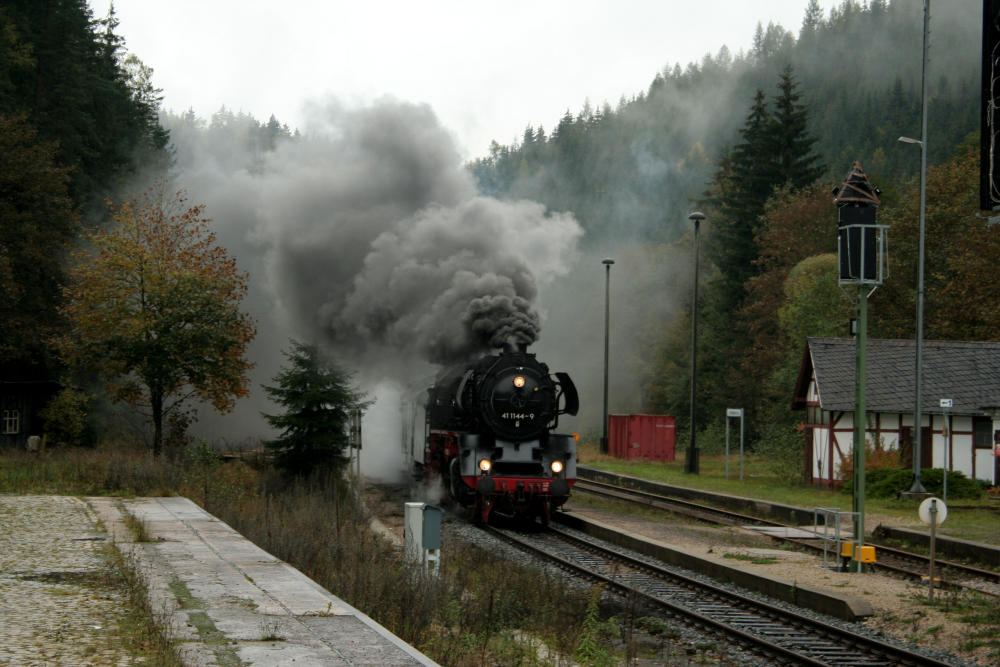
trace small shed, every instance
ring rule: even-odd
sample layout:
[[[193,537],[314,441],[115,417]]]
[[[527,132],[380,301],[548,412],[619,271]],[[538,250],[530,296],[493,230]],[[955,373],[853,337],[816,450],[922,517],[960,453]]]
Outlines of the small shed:
[[[995,485],[1000,483],[1000,342],[946,341],[924,341],[921,404],[921,468],[948,468]],[[793,408],[804,410],[803,432],[805,437],[804,460],[807,479],[825,485],[841,480],[840,465],[853,452],[855,395],[856,347],[855,338],[808,338],[794,393]],[[879,449],[899,449],[904,465],[912,466],[915,401],[916,350],[914,340],[868,339],[866,382],[866,440]],[[941,408],[941,399],[951,399],[952,408]]]
[[[43,423],[38,413],[59,389],[59,383],[42,380],[8,380],[8,375],[0,373],[0,445],[25,448],[30,435],[43,435]]]
[[[612,456],[627,459],[643,459],[657,461],[673,461],[675,457],[676,417],[664,415],[630,414],[628,415],[609,415],[608,450]]]

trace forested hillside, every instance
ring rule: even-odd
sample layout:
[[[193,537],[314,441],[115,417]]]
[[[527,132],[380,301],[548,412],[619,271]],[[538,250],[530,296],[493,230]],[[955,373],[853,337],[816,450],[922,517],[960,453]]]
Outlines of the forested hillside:
[[[575,114],[568,110],[554,127],[527,127],[519,144],[492,146],[490,155],[474,162],[473,169],[485,192],[534,199],[556,210],[572,210],[587,230],[586,244],[624,235],[651,241],[675,240],[685,230],[688,208],[699,201],[723,154],[733,147],[758,89],[769,98],[777,94],[780,74],[791,65],[809,115],[809,129],[815,137],[822,173],[829,178],[841,178],[856,158],[862,160],[872,177],[883,184],[900,183],[919,169],[914,149],[896,142],[900,135],[919,136],[922,3],[916,0],[847,1],[824,16],[815,0],[808,5],[798,34],[778,25],[757,26],[752,51],[735,54],[706,38],[706,48],[720,49],[698,63],[669,65],[653,77],[649,89],[609,104],[588,102]],[[978,126],[980,2],[961,0],[933,7],[930,82],[930,161],[936,163],[948,157],[959,142]]]
[[[0,374],[5,381],[55,379],[60,371],[51,349],[51,338],[63,327],[58,316],[66,250],[80,238],[81,230],[102,220],[105,199],[142,168],[155,170],[167,166],[167,135],[158,122],[159,96],[151,81],[151,69],[126,51],[114,15],[95,20],[85,0],[38,2],[31,0],[3,0],[0,4]]]
[[[880,222],[890,222],[891,278],[871,301],[871,335],[913,337],[918,148],[898,141],[899,136],[920,137],[922,3],[912,0],[847,2],[823,15],[816,2],[809,3],[797,34],[777,25],[758,26],[752,51],[733,55],[725,48],[685,67],[673,64],[654,76],[649,90],[596,109],[588,102],[578,114],[567,113],[550,132],[530,126],[516,145],[493,145],[491,154],[470,166],[484,189],[499,196],[536,198],[554,209],[572,211],[585,227],[587,256],[572,281],[592,293],[573,331],[549,331],[551,337],[588,337],[595,350],[604,325],[590,313],[602,311],[596,282],[598,257],[612,253],[620,259],[611,272],[623,282],[614,290],[611,412],[646,411],[678,415],[680,428],[687,429],[690,391],[691,210],[704,210],[698,345],[698,400],[701,428],[719,434],[727,407],[746,407],[752,440],[797,467],[798,415],[788,410],[806,336],[845,336],[853,307],[836,282],[836,213],[831,194],[857,159],[884,194]],[[928,194],[928,217],[950,231],[929,232],[938,242],[928,263],[928,316],[925,335],[953,338],[995,338],[996,318],[963,306],[973,294],[996,294],[1000,287],[976,266],[1000,258],[1000,246],[976,209],[976,158],[970,139],[978,130],[981,5],[967,0],[932,7],[929,82],[929,161],[933,165]],[[575,362],[584,368],[586,401],[600,401],[598,355],[578,355]],[[574,289],[568,285],[550,304],[557,321]],[[975,259],[967,254],[974,243],[981,251]],[[962,295],[963,302],[947,301],[946,295]]]

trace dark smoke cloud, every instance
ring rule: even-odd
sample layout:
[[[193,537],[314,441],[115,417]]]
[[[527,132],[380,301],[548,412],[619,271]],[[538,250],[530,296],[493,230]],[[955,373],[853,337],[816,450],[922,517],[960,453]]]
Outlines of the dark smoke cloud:
[[[571,215],[547,213],[542,205],[527,201],[505,201],[479,196],[450,135],[427,106],[386,99],[372,107],[350,109],[333,101],[314,105],[301,139],[280,142],[273,152],[238,146],[242,128],[200,124],[175,116],[165,118],[177,146],[177,185],[187,190],[190,200],[206,204],[219,238],[252,277],[246,307],[258,321],[259,336],[250,352],[258,367],[252,385],[269,384],[280,368],[289,337],[325,344],[362,384],[389,378],[405,381],[432,371],[428,363],[446,364],[509,341],[528,343],[537,339],[544,315],[537,305],[543,288],[568,270],[582,231]],[[219,429],[263,432],[259,411],[274,412],[258,393]]]
[[[539,316],[532,306],[538,295],[539,281],[546,282],[568,270],[566,260],[581,232],[573,219],[566,215],[547,215],[542,205],[531,202],[505,202],[483,197],[476,197],[452,207],[430,206],[376,238],[348,294],[330,294],[331,299],[321,310],[328,315],[329,331],[340,346],[366,348],[372,343],[418,354],[435,363],[448,364],[501,345],[511,338],[523,343],[532,343],[538,338]]]
[[[474,300],[470,303],[464,320],[477,336],[481,347],[499,347],[509,342],[525,345],[529,345],[537,340],[539,325],[537,313],[531,310],[528,301],[520,297],[496,296],[485,296]]]
[[[432,111],[426,106],[387,101],[376,107],[350,111],[336,105],[312,108],[306,136],[301,141],[287,142],[266,157],[263,172],[253,178],[259,197],[259,218],[254,237],[266,257],[269,284],[287,311],[294,331],[316,340],[342,306],[375,241],[382,234],[430,205],[451,207],[476,195],[472,183],[464,171],[450,135],[440,126]]]

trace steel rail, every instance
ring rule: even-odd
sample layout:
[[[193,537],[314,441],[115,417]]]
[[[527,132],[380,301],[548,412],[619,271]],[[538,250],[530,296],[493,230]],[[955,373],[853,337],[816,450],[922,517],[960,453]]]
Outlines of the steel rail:
[[[581,564],[551,553],[539,546],[517,537],[513,533],[487,525],[482,527],[493,535],[519,548],[559,567],[575,576],[604,585],[608,589],[625,598],[634,596],[665,612],[670,616],[682,620],[687,624],[714,633],[723,634],[741,646],[763,654],[767,657],[788,663],[821,666],[827,663],[805,658],[792,651],[751,633],[740,630],[711,617],[697,612],[684,606],[659,598],[639,589],[624,584],[614,578],[597,572]]]
[[[564,569],[577,576],[602,583],[610,590],[626,598],[633,596],[665,611],[669,615],[707,631],[721,633],[740,645],[785,664],[824,665],[832,664],[941,666],[949,664],[806,616],[801,616],[792,611],[677,572],[645,559],[633,557],[592,538],[582,538],[554,527],[539,535],[525,535],[490,527],[491,533]],[[615,572],[610,576],[587,564],[589,552],[606,563],[620,564],[634,571],[630,573]],[[543,543],[546,538],[553,538],[578,550],[575,556],[560,555]],[[669,599],[669,595],[692,597],[702,606],[702,611]],[[641,573],[651,579],[641,580],[634,572]],[[642,588],[643,584],[658,592],[652,593]]]

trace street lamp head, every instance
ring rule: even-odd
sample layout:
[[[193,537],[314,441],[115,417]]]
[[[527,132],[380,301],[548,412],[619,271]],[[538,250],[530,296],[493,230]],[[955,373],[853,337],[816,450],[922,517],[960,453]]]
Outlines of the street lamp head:
[[[706,215],[700,211],[696,211],[689,214],[688,219],[694,221],[696,224],[705,219],[706,219]]]
[[[922,145],[924,141],[918,139],[902,136],[901,135],[898,139],[899,142],[911,144]]]
[[[609,266],[614,264],[615,262],[616,261],[610,258],[606,258],[602,260],[602,264],[607,265]]]

